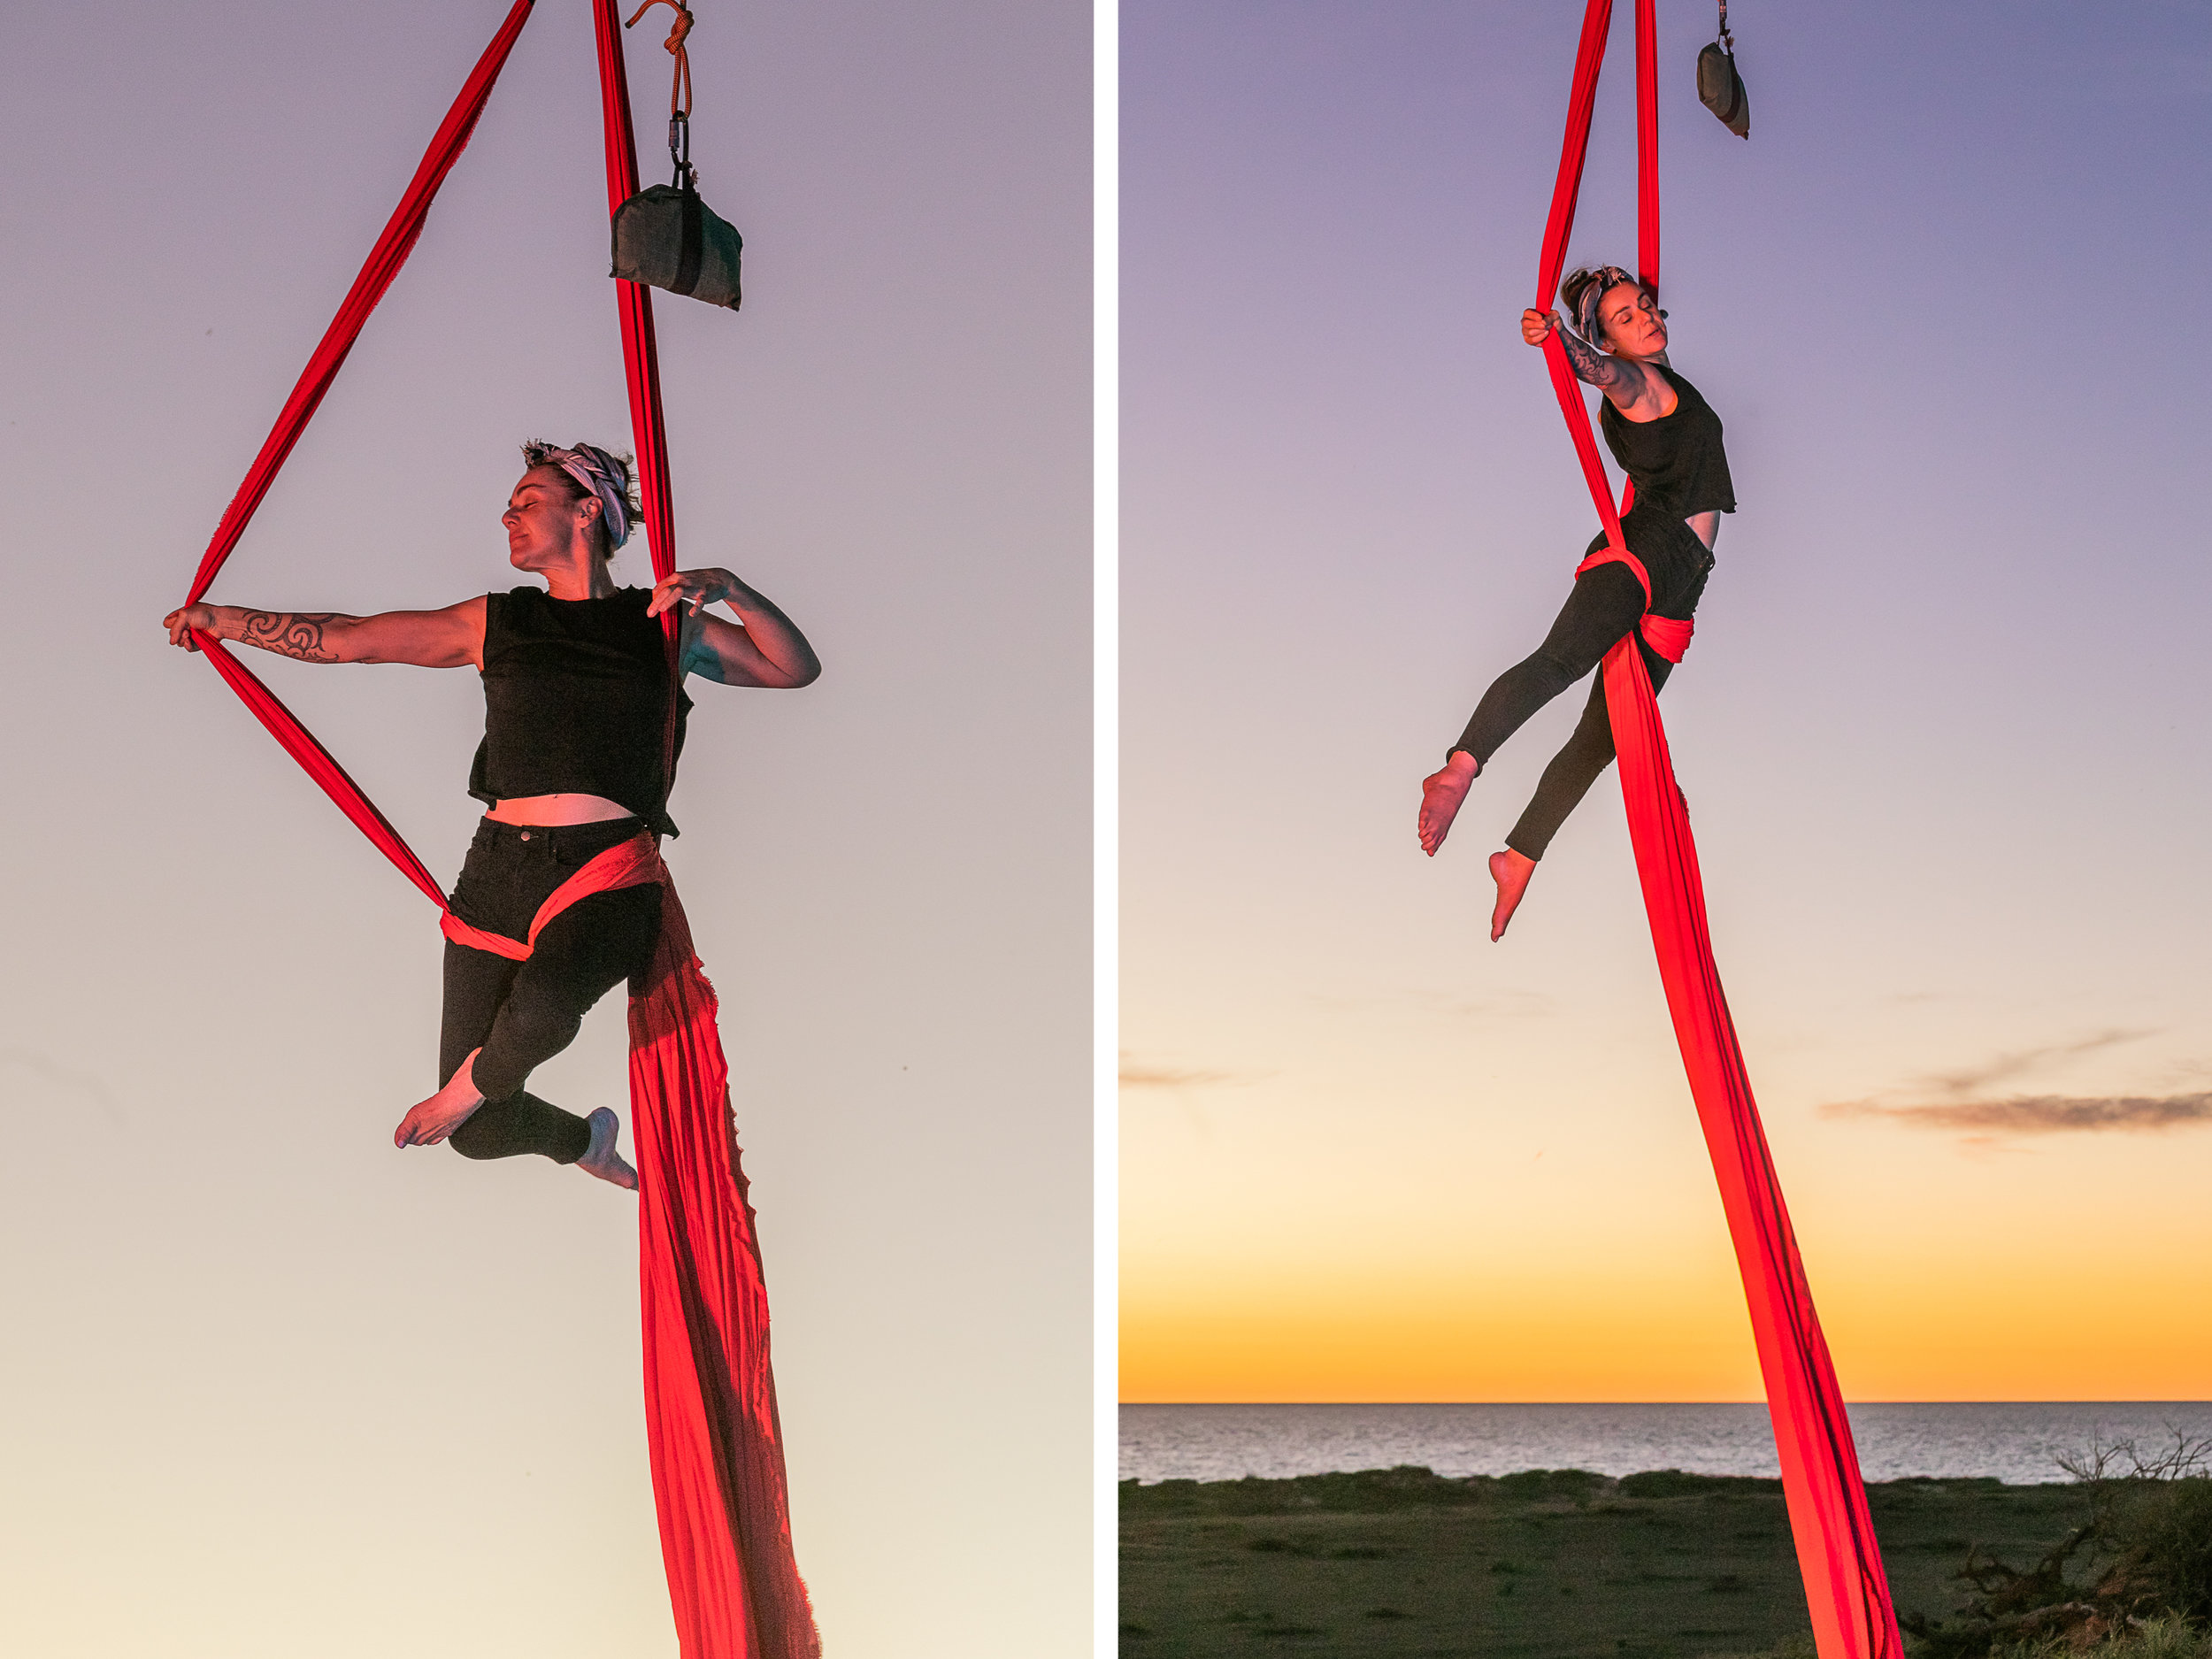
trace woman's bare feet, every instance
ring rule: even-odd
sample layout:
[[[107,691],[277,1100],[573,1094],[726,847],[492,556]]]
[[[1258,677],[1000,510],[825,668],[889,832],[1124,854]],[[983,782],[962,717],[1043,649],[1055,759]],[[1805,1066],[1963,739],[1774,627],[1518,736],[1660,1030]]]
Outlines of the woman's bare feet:
[[[620,1120],[611,1109],[601,1108],[589,1114],[587,1119],[591,1137],[587,1151],[577,1160],[577,1166],[595,1177],[633,1191],[638,1185],[635,1170],[621,1157],[617,1148]]]
[[[434,1145],[444,1141],[485,1102],[472,1080],[472,1065],[480,1049],[472,1052],[438,1093],[411,1107],[395,1133],[395,1145],[403,1148],[411,1145]]]
[[[1490,936],[1493,943],[1501,940],[1524,894],[1536,866],[1535,861],[1509,848],[1492,855],[1487,864],[1497,889]]]
[[[1428,856],[1433,856],[1444,840],[1479,772],[1478,763],[1466,751],[1454,749],[1443,768],[1423,780],[1423,800],[1418,819],[1417,833],[1422,848]]]

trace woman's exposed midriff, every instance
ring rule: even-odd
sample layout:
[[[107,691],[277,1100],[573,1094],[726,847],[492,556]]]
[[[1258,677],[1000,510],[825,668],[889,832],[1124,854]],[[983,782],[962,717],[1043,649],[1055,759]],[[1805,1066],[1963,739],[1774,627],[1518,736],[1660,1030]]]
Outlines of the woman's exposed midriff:
[[[584,793],[562,793],[498,801],[485,816],[495,821],[528,826],[570,826],[635,816],[632,810],[604,797]]]

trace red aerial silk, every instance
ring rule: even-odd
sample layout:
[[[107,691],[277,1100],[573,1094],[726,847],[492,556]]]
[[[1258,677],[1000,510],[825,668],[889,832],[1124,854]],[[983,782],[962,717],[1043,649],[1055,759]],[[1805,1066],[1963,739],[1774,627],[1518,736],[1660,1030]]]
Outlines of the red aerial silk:
[[[194,641],[265,726],[344,812],[441,910],[448,936],[513,957],[526,956],[538,931],[560,909],[591,892],[657,880],[664,889],[662,930],[650,968],[629,999],[631,1094],[640,1185],[640,1258],[645,1389],[651,1471],[675,1624],[685,1659],[817,1659],[820,1643],[791,1549],[784,1466],[769,1353],[768,1310],[754,1222],[731,1118],[726,1064],[716,1025],[716,999],[694,950],[687,919],[649,836],[609,849],[562,887],[535,918],[528,942],[483,933],[451,915],[439,885],[356,783],[263,683],[211,637],[195,632]],[[434,197],[467,141],[534,0],[517,0],[442,124],[406,192],[305,369],[214,534],[185,601],[197,603],[228,557],[367,319],[413,249]],[[647,531],[657,579],[674,571],[672,501],[649,296],[642,287],[617,281]],[[635,164],[618,28],[608,0],[595,0],[611,199],[615,205],[634,188]]]
[[[1772,1418],[1785,1491],[1820,1659],[1899,1659],[1903,1651],[1847,1419],[1711,953],[1699,861],[1649,680],[1633,639],[1624,637],[1605,657],[1602,672],[1631,835],[1665,992],[1738,1257]],[[1561,275],[1586,150],[1595,88],[1609,32],[1611,0],[1587,0],[1559,173],[1542,246],[1536,307],[1548,310]],[[1659,257],[1654,0],[1635,0],[1640,278],[1656,293]],[[1580,392],[1555,334],[1547,341],[1547,363],[1609,544],[1588,563],[1626,561],[1649,593],[1648,577],[1625,545]],[[1672,661],[1688,640],[1684,629],[1652,642]]]
[[[593,857],[549,895],[534,915],[523,941],[477,928],[447,908],[441,918],[441,931],[454,942],[521,962],[533,956],[537,937],[552,920],[580,900],[601,892],[670,880],[651,833],[643,831]]]

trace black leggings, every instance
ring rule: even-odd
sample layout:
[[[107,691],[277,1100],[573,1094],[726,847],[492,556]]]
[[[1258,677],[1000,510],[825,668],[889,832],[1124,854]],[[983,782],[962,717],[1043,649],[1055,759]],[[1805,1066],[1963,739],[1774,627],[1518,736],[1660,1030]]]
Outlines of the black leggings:
[[[564,1164],[575,1162],[588,1147],[588,1122],[522,1089],[531,1071],[573,1041],[585,1011],[611,988],[648,968],[658,933],[663,892],[657,883],[592,895],[571,906],[541,930],[531,956],[520,962],[447,941],[439,1074],[442,1087],[480,1047],[472,1076],[486,1102],[450,1136],[454,1149],[471,1158],[488,1159],[537,1153]],[[635,818],[574,826],[521,826],[483,821],[452,897],[455,912],[472,926],[512,938],[524,939],[539,906],[592,856],[636,834],[641,825]]]
[[[1484,695],[1454,749],[1466,751],[1481,765],[1536,711],[1594,668],[1618,640],[1636,630],[1646,604],[1643,588],[1624,565],[1611,563],[1595,567],[1579,578],[1545,640],[1534,653],[1501,675]],[[1574,733],[1548,764],[1527,807],[1507,839],[1507,846],[1534,861],[1541,858],[1557,829],[1616,757],[1601,676],[1597,678]],[[1638,634],[1636,641],[1656,694],[1673,665],[1655,653]]]

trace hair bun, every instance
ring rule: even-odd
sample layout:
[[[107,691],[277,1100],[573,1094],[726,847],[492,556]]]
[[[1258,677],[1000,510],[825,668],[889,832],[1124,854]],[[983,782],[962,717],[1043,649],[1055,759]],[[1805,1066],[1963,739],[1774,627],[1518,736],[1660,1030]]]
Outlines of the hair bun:
[[[1583,294],[1596,280],[1596,273],[1586,267],[1576,269],[1564,279],[1558,293],[1563,303],[1571,314],[1578,314]]]
[[[1606,335],[1598,313],[1604,295],[1613,288],[1625,284],[1643,288],[1640,280],[1621,267],[1609,265],[1594,268],[1580,267],[1569,274],[1561,285],[1560,297],[1574,320],[1577,334],[1594,346],[1605,347]]]

